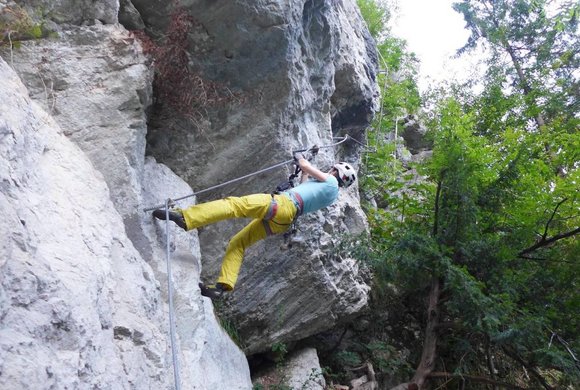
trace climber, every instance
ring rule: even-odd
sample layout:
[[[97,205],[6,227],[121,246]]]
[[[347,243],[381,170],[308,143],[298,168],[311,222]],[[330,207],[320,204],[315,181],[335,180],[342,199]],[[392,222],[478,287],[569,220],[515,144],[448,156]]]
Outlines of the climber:
[[[331,205],[338,198],[338,187],[349,187],[356,179],[355,170],[347,163],[339,162],[327,173],[322,172],[311,164],[302,153],[295,153],[294,158],[295,162],[302,172],[300,185],[278,194],[256,194],[240,197],[231,197],[199,204],[183,209],[169,210],[169,219],[185,230],[190,230],[230,218],[254,218],[251,222],[234,236],[229,242],[222,262],[221,271],[216,284],[207,286],[200,282],[201,294],[212,299],[221,299],[224,293],[233,290],[238,277],[245,250],[258,241],[271,235],[284,233],[299,215],[315,211]],[[166,220],[166,210],[158,209],[152,212],[155,218]]]

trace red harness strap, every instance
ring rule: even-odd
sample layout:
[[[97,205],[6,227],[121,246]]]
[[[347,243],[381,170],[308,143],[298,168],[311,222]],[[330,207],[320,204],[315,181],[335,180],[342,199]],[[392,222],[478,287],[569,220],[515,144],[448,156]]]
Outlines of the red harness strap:
[[[296,192],[290,191],[291,196],[296,200],[295,204],[297,207],[297,213],[296,217],[300,216],[301,215],[303,211],[304,203],[302,197]]]
[[[278,205],[272,193],[272,200],[268,210],[262,221],[267,235],[268,236],[274,235],[269,225],[269,221],[271,221],[277,224],[277,223],[271,220],[276,216],[278,209]],[[292,199],[295,206],[296,206],[297,210],[293,223],[302,213],[304,203],[302,197],[298,193],[290,191],[288,193]],[[288,224],[289,227],[293,224]]]
[[[272,220],[276,215],[278,210],[278,205],[275,199],[274,200],[274,196],[272,193],[272,199],[268,210],[262,221],[267,235],[268,236],[274,235],[274,234],[271,229],[268,221]]]
[[[268,210],[266,214],[263,218],[263,220],[267,220],[265,221],[271,220],[276,216],[278,208],[278,205],[272,194],[272,199]]]

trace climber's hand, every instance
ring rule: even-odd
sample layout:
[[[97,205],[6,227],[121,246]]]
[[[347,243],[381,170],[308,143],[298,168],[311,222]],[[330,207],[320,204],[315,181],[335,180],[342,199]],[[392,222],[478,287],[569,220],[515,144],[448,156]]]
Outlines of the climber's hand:
[[[293,156],[295,162],[298,164],[301,159],[307,159],[303,152],[295,152]]]

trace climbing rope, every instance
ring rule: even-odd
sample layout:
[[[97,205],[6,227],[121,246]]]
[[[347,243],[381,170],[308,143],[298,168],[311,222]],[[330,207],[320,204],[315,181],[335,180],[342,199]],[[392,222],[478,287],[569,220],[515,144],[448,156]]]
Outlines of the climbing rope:
[[[177,351],[175,337],[175,327],[173,303],[173,286],[171,266],[170,252],[169,215],[169,205],[172,200],[167,199],[165,203],[166,223],[166,257],[167,269],[168,291],[169,309],[170,331],[172,355],[174,372],[175,389],[180,390],[181,386],[179,371],[179,363],[177,357]]]
[[[295,159],[290,159],[252,173],[227,181],[210,187],[176,199],[169,200],[170,205],[175,202],[189,198],[212,190],[226,186],[231,184],[248,178],[274,169],[288,164],[293,162]],[[342,139],[335,143],[327,145],[319,146],[318,149],[331,148],[343,143],[348,139],[353,139],[347,135],[343,137],[333,137],[333,139]],[[147,212],[165,207],[168,207],[167,201],[166,204],[157,205],[143,209],[144,212]],[[294,153],[301,152],[305,152],[311,150],[312,148],[307,149],[299,150],[294,151]]]

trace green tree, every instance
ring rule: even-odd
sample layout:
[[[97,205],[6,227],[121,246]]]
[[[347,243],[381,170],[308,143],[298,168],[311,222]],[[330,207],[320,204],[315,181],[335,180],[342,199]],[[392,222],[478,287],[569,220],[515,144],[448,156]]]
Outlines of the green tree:
[[[514,92],[523,94],[523,106],[526,116],[533,117],[538,127],[543,127],[549,121],[562,120],[570,125],[569,129],[578,129],[578,120],[572,120],[579,108],[579,83],[577,70],[580,64],[580,41],[578,37],[578,17],[580,13],[580,6],[578,2],[565,1],[556,9],[550,10],[548,6],[555,7],[553,1],[543,0],[465,0],[453,4],[454,9],[463,15],[471,35],[467,43],[459,52],[464,52],[474,48],[480,43],[488,46],[492,53],[489,69],[495,81],[499,79],[512,85]]]
[[[369,31],[375,40],[381,40],[387,33],[387,24],[390,18],[390,14],[389,7],[386,3],[373,0],[357,0],[357,4],[362,15],[367,25]]]
[[[433,158],[415,167],[425,180],[403,190],[402,167],[394,156],[394,145],[384,142],[400,115],[416,111],[422,103],[414,85],[413,55],[407,53],[403,42],[386,36],[378,44],[384,70],[379,80],[382,87],[382,108],[370,133],[369,142],[377,152],[367,154],[363,191],[383,200],[377,209],[369,211],[371,242],[356,248],[357,255],[372,262],[375,282],[373,306],[375,318],[386,318],[379,311],[396,312],[408,322],[397,330],[404,334],[411,318],[424,327],[422,345],[411,352],[407,360],[417,369],[410,375],[405,364],[398,365],[406,374],[406,385],[424,387],[428,381],[470,381],[470,387],[487,386],[510,388],[567,388],[580,381],[578,328],[580,257],[580,205],[579,188],[580,134],[578,130],[578,39],[574,39],[578,4],[567,3],[550,15],[545,9],[546,1],[502,0],[463,1],[454,5],[465,17],[472,34],[465,50],[483,42],[492,50],[482,94],[477,95],[455,85],[440,93],[427,123],[433,140]],[[382,343],[393,337],[380,324],[373,328]],[[392,77],[401,73],[410,77]]]
[[[380,88],[380,109],[371,126],[368,137],[368,147],[374,152],[365,154],[364,174],[362,175],[364,182],[363,188],[367,198],[383,197],[379,194],[387,184],[397,180],[397,175],[401,167],[396,155],[396,145],[388,140],[396,136],[397,128],[401,119],[405,116],[416,113],[422,103],[417,86],[417,70],[418,62],[416,56],[408,51],[404,40],[392,36],[387,26],[390,16],[389,9],[394,6],[389,2],[370,0],[356,0],[371,34],[376,40],[379,62],[378,84]]]
[[[461,376],[475,383],[481,382],[506,387],[526,387],[518,376],[523,367],[535,377],[533,381],[546,388],[558,385],[564,386],[580,379],[579,370],[572,351],[578,349],[576,314],[579,308],[578,283],[580,250],[577,238],[580,224],[578,192],[571,186],[552,187],[556,175],[543,161],[544,149],[509,132],[499,141],[477,133],[475,126],[477,112],[467,112],[456,100],[442,101],[436,121],[432,124],[434,143],[433,159],[420,168],[431,180],[418,192],[422,200],[401,220],[402,210],[395,208],[372,219],[376,275],[397,286],[406,303],[424,308],[420,294],[426,294],[426,312],[410,310],[425,327],[423,344],[416,371],[410,382],[422,387],[429,378]],[[577,179],[577,169],[570,174]],[[559,345],[549,340],[563,340]]]

